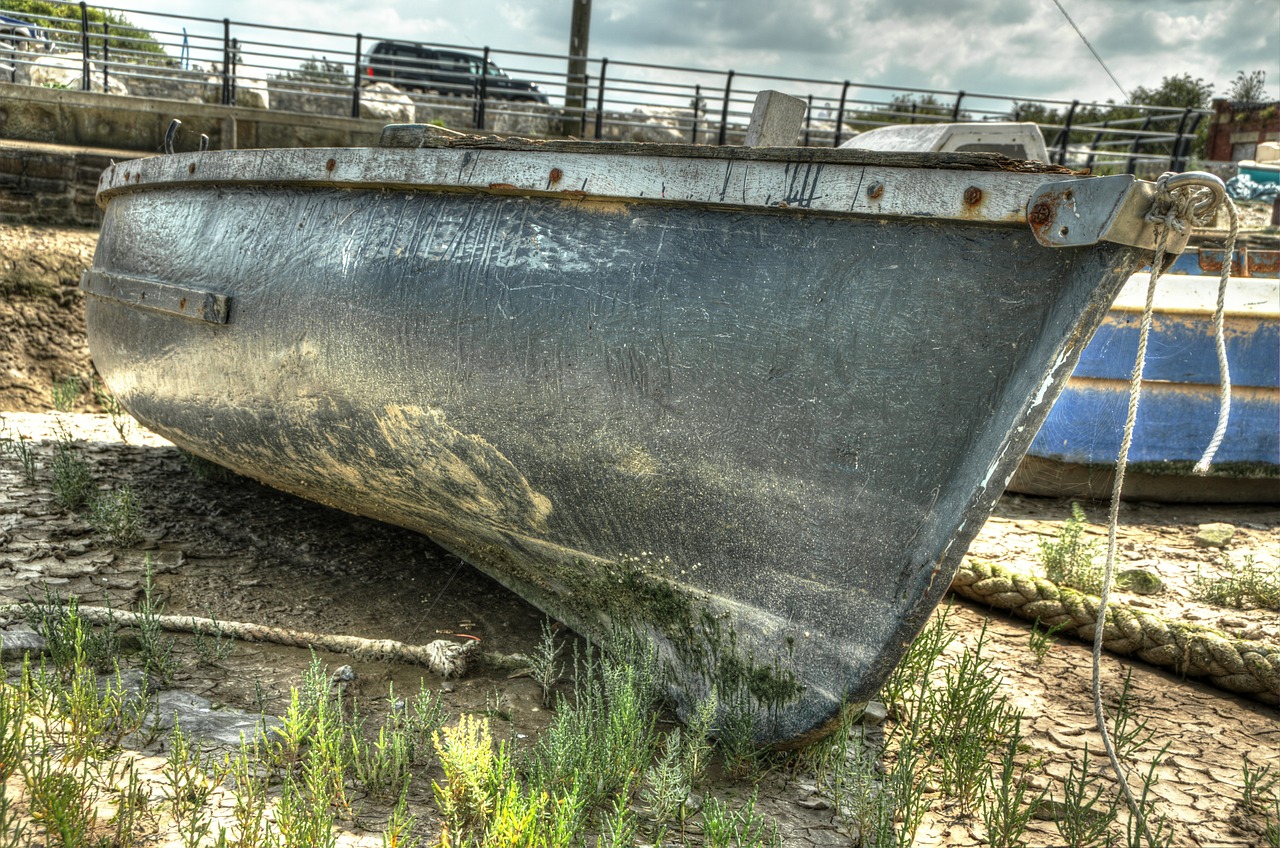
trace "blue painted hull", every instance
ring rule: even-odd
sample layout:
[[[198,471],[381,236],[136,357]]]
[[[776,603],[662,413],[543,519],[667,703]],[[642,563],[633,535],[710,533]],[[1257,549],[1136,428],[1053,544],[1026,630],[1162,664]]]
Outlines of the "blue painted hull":
[[[1232,404],[1225,437],[1209,476],[1192,476],[1191,469],[1210,442],[1217,422],[1220,378],[1210,310],[1187,301],[1185,287],[1197,286],[1200,302],[1217,282],[1207,277],[1170,278],[1169,299],[1158,298],[1148,345],[1142,395],[1130,452],[1125,497],[1173,501],[1280,501],[1280,295],[1277,280],[1232,281],[1247,286],[1247,291],[1235,290],[1236,302],[1225,317],[1226,343],[1232,386]],[[1132,293],[1144,294],[1146,281],[1138,277],[1125,291],[1131,295],[1127,305],[1109,311],[1030,447],[1027,459],[1009,487],[1023,493],[1101,497],[1110,495],[1112,469],[1119,453],[1128,403],[1128,385],[1136,356],[1141,316],[1133,307]]]

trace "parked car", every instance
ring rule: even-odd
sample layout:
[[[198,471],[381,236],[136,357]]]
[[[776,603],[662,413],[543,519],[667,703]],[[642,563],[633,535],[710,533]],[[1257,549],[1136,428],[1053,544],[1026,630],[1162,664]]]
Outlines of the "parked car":
[[[546,95],[532,82],[511,78],[496,65],[477,56],[461,52],[439,49],[412,42],[381,41],[375,44],[365,58],[365,75],[370,82],[388,82],[403,90],[429,92],[458,96],[477,96],[483,84],[486,97],[514,101],[548,103]]]

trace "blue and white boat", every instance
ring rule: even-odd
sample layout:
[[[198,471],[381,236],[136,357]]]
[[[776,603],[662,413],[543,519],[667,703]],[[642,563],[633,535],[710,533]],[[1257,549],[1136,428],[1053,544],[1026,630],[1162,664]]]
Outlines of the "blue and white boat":
[[[1123,494],[1125,498],[1175,502],[1280,502],[1280,281],[1277,277],[1280,250],[1258,249],[1238,251],[1226,298],[1225,337],[1232,389],[1230,414],[1225,438],[1207,475],[1193,475],[1192,468],[1209,443],[1217,421],[1220,379],[1213,328],[1222,250],[1190,248],[1158,283],[1141,398]],[[1040,429],[1009,488],[1025,494],[1109,498],[1128,405],[1128,385],[1135,358],[1149,272],[1139,272],[1126,284],[1080,359],[1073,375]]]

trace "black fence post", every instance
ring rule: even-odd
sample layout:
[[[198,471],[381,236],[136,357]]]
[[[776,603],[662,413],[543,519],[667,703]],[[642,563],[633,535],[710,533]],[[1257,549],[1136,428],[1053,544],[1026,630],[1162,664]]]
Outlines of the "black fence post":
[[[224,29],[224,49],[222,83],[222,105],[231,105],[231,75],[230,70],[232,50],[230,34],[230,20],[224,17],[223,21]]]
[[[1079,100],[1074,100],[1064,120],[1064,125],[1059,134],[1059,138],[1055,140],[1055,144],[1058,148],[1058,165],[1065,165],[1065,161],[1067,153],[1072,123],[1075,112],[1079,104]]]
[[[478,83],[478,95],[475,114],[475,129],[484,130],[486,118],[487,81],[490,52],[490,47],[486,45],[483,49],[482,68]]]
[[[1181,171],[1180,155],[1183,144],[1183,135],[1187,120],[1190,116],[1192,111],[1191,107],[1187,107],[1180,118],[1177,129],[1174,143],[1172,147],[1168,170],[1173,171]]]
[[[109,92],[109,78],[108,74],[109,64],[109,25],[104,17],[103,24],[103,45],[102,49],[103,57],[103,87],[104,93]]]
[[[962,90],[958,92],[955,103],[953,107],[951,119],[954,122],[959,120],[960,110],[961,103],[966,93]]]
[[[604,96],[607,74],[608,57],[604,57],[601,63],[601,67],[599,77],[597,84],[597,94],[595,124],[595,139],[598,140],[602,139],[603,131],[604,109]]]
[[[1102,128],[1096,133],[1092,142],[1090,148],[1085,165],[1085,170],[1091,173],[1095,163],[1099,146],[1106,132],[1106,128],[1109,127],[1110,117],[1103,121]]]
[[[842,87],[834,134],[833,147],[839,147],[842,140],[842,134],[847,94],[851,84],[849,80],[845,80]]]
[[[87,9],[87,2],[80,2],[81,22],[82,69],[81,88],[84,91],[91,91],[90,72],[90,48]]]
[[[726,144],[727,134],[727,123],[729,110],[732,82],[736,72],[730,69],[727,73],[722,110],[721,122],[718,139],[718,144],[722,146]]]
[[[811,123],[813,108],[813,96],[811,92],[807,97],[807,105],[805,114],[803,140],[803,147],[810,147],[810,137]]]
[[[362,75],[361,61],[362,57],[362,34],[357,32],[354,64],[351,116],[358,119],[360,115],[360,98]]]
[[[582,75],[582,89],[584,93],[582,96],[582,106],[579,117],[579,126],[576,136],[581,139],[586,138],[587,132],[587,125],[586,92],[590,87],[590,74],[584,72]],[[566,127],[571,118],[568,100],[566,98]],[[566,135],[573,136],[572,132],[566,132]],[[566,95],[569,90],[566,84]]]
[[[702,99],[701,95],[700,84],[695,84],[695,90],[692,105],[691,135],[690,144],[697,144],[697,139],[698,129],[700,113],[702,108]]]
[[[1126,174],[1135,174],[1137,164],[1138,152],[1144,140],[1143,134],[1147,132],[1152,122],[1153,115],[1149,112],[1133,141],[1130,147],[1129,155],[1126,161]]]
[[[230,67],[229,104],[233,106],[238,105],[237,84],[239,52],[240,54],[238,39],[231,38]]]
[[[1206,117],[1206,113],[1202,111],[1196,110],[1190,126],[1181,140],[1179,146],[1177,167],[1172,170],[1180,170],[1186,167],[1189,156],[1189,151],[1194,139],[1200,123]]]

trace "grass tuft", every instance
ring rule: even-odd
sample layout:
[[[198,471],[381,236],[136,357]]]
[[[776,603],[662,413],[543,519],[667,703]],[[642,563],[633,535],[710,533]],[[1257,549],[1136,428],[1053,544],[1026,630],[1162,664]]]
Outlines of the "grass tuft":
[[[1087,521],[1086,515],[1078,503],[1071,504],[1071,515],[1063,524],[1056,539],[1040,543],[1040,560],[1047,578],[1054,583],[1072,587],[1084,592],[1096,594],[1101,590],[1103,574],[1102,568],[1094,565],[1093,560],[1098,555],[1100,544],[1096,541],[1085,541],[1083,537]]]

